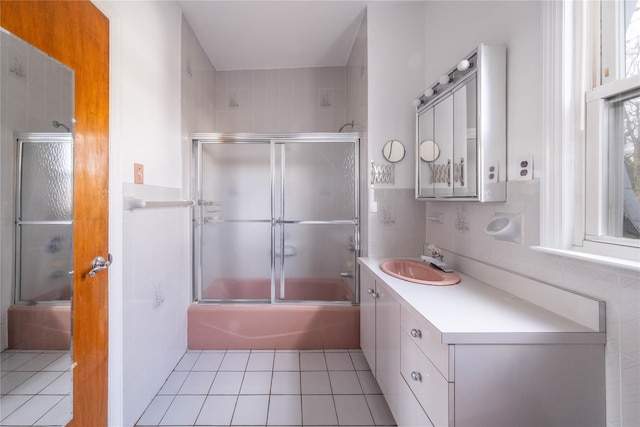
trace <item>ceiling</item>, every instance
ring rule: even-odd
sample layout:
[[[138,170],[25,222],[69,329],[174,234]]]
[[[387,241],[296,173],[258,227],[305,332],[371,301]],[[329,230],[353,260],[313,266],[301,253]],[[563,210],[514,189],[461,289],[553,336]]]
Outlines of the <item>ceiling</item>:
[[[236,70],[336,66],[345,66],[366,7],[366,1],[327,1],[313,0],[279,1],[267,0],[257,1],[177,0],[185,16],[208,56],[217,70]]]

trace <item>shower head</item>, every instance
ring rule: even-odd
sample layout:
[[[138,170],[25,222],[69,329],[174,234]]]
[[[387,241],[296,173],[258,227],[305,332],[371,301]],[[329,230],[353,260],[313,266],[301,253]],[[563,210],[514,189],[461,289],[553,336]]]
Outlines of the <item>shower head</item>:
[[[54,120],[52,123],[52,125],[56,128],[63,127],[67,132],[71,132],[70,128],[66,125],[57,121]]]

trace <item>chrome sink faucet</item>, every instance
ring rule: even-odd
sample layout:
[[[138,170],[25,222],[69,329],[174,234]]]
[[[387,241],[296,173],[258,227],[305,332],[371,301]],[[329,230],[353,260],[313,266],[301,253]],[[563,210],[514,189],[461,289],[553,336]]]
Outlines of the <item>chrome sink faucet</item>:
[[[432,244],[429,244],[427,247],[426,255],[432,258],[434,258],[442,262],[444,258],[439,248]]]

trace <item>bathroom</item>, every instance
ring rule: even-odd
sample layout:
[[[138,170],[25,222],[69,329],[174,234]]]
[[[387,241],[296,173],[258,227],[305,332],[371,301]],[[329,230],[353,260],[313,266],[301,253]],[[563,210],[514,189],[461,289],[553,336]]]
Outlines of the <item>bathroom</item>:
[[[367,161],[382,164],[382,145],[391,138],[405,143],[406,157],[395,165],[395,184],[361,184],[361,254],[371,257],[414,257],[422,254],[427,241],[448,251],[607,302],[606,391],[606,426],[637,426],[640,415],[640,289],[637,269],[618,268],[530,250],[540,244],[541,219],[541,178],[547,173],[543,149],[543,44],[547,29],[543,24],[544,2],[515,1],[511,2],[474,1],[466,2],[429,1],[425,2],[356,2],[364,19],[337,87],[331,87],[334,106],[322,111],[320,130],[334,131],[353,120],[364,137],[361,149]],[[109,270],[109,425],[133,426],[187,349],[187,309],[191,302],[191,228],[187,209],[125,211],[122,206],[125,195],[151,199],[189,199],[189,169],[175,159],[189,159],[188,132],[262,132],[309,131],[291,127],[300,121],[284,122],[281,128],[265,128],[259,113],[250,121],[229,111],[228,92],[235,89],[248,91],[241,74],[214,70],[176,2],[94,2],[110,20],[111,54],[110,74],[109,251],[115,259]],[[414,200],[415,111],[410,102],[441,74],[481,42],[508,46],[507,202],[483,204],[468,202],[419,202]],[[519,246],[494,239],[483,231],[496,212],[524,213],[523,242]],[[524,155],[534,156],[533,181],[516,181],[515,160]],[[144,185],[134,185],[134,166],[144,164]],[[238,77],[237,87],[228,86],[230,76]],[[443,223],[429,219],[443,214]]]

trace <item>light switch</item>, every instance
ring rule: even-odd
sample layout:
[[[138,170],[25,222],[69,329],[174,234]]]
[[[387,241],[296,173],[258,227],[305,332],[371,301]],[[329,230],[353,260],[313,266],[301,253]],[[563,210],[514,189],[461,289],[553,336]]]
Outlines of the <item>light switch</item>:
[[[134,183],[137,184],[144,184],[144,168],[143,164],[135,163],[134,164]]]

